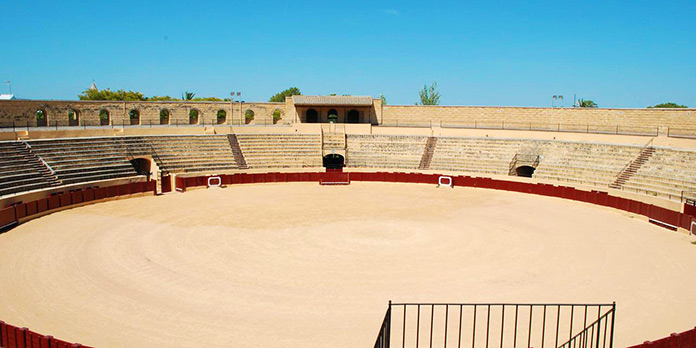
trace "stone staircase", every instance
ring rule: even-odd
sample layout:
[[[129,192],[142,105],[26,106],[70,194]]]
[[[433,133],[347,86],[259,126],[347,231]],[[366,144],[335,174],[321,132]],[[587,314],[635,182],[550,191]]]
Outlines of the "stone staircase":
[[[236,134],[240,149],[244,157],[247,166],[251,168],[291,168],[322,167],[322,139],[320,134],[291,134],[279,133],[277,134],[267,133],[261,134]]]
[[[6,142],[0,142],[0,196],[57,186],[61,184],[47,164],[39,157],[31,151],[31,147],[23,141],[10,141]]]
[[[60,186],[62,183],[55,174],[53,170],[41,157],[34,154],[32,150],[30,145],[25,141],[21,140],[23,147],[21,151],[25,158],[29,161],[35,163],[36,168],[44,179],[48,182],[51,187]]]
[[[437,137],[429,137],[427,140],[426,145],[423,152],[418,169],[422,170],[426,170],[430,168],[430,166],[435,149],[437,145]]]
[[[619,173],[614,182],[609,185],[609,187],[617,189],[621,189],[626,182],[640,169],[642,165],[646,163],[654,153],[655,149],[649,144],[644,147],[636,158],[632,161]]]
[[[234,157],[240,169],[248,169],[248,166],[239,145],[239,142],[235,134],[228,134],[228,140]]]
[[[336,124],[329,124],[325,125],[322,125],[321,129],[322,141],[322,155],[325,156],[329,154],[337,154],[345,156],[347,144],[346,143],[346,139],[345,126]]]

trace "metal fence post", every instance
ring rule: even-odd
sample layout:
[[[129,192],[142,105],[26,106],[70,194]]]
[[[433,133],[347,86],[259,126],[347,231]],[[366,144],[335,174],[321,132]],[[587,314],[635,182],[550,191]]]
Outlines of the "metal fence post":
[[[384,339],[385,344],[385,348],[390,348],[390,344],[391,326],[392,303],[390,299],[387,314],[386,324],[385,333],[385,341]]]
[[[611,328],[609,348],[613,348],[614,333],[614,329],[616,309],[616,304],[615,300],[612,304],[612,319]]]

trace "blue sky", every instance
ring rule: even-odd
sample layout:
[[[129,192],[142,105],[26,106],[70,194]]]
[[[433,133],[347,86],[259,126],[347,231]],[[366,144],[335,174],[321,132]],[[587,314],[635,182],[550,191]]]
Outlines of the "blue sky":
[[[266,101],[272,94],[291,86],[298,86],[304,94],[386,95],[389,104],[414,104],[423,85],[438,81],[443,105],[500,105],[549,106],[553,94],[564,94],[566,107],[572,104],[573,95],[595,101],[602,107],[640,107],[670,101],[696,107],[696,1],[495,1],[477,2],[395,1],[289,2],[253,1],[187,2],[28,1],[5,1],[0,12],[0,81],[12,80],[12,90],[19,98],[44,99],[73,99],[94,80],[100,88],[136,90],[148,95],[180,96],[186,89],[200,96],[226,97],[230,91],[242,90],[245,101]],[[8,85],[1,84],[0,92],[8,93]]]

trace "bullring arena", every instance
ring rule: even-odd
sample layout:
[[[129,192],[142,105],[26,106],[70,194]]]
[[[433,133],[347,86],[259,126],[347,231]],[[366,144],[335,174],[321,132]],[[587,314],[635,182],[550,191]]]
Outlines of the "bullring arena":
[[[0,101],[0,227],[0,347],[286,347],[309,346],[356,347],[598,347],[696,347],[696,290],[694,233],[696,229],[696,110],[385,106],[370,97],[294,96],[281,103]]]

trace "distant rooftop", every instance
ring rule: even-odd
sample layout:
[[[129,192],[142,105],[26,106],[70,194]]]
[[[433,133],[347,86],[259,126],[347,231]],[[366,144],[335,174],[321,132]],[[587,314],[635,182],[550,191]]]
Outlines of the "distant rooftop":
[[[373,102],[373,98],[370,96],[318,96],[296,95],[291,97],[295,105],[311,105],[316,106],[320,105],[343,106],[371,106]]]
[[[16,99],[14,95],[12,94],[0,94],[0,100],[11,100]]]

